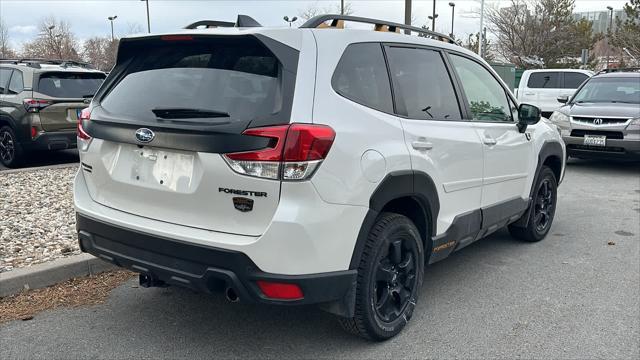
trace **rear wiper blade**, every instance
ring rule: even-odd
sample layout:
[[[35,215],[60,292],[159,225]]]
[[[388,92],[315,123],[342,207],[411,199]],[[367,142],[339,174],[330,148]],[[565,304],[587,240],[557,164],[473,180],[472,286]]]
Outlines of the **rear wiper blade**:
[[[188,108],[156,108],[151,110],[158,118],[167,119],[182,119],[205,118],[210,118],[231,117],[228,113],[219,111],[202,109]]]

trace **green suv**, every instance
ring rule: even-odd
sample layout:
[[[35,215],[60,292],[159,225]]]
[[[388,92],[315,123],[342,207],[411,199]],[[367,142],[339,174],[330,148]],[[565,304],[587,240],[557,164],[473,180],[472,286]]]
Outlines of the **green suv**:
[[[79,114],[85,108],[106,77],[105,73],[90,68],[88,64],[70,61],[31,59],[21,59],[19,60],[0,60],[0,163],[7,167],[18,167],[30,152],[42,150],[46,151],[76,148],[76,127]]]

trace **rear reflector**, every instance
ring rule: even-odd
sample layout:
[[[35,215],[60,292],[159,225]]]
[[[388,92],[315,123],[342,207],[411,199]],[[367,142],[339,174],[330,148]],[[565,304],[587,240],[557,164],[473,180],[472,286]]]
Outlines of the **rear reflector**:
[[[263,137],[272,139],[267,147],[259,150],[245,152],[224,154],[224,158],[232,169],[238,173],[245,175],[264,178],[297,181],[309,179],[328,154],[335,138],[335,131],[328,126],[309,124],[293,124],[289,125],[265,127],[244,130],[243,135]]]
[[[286,300],[299,300],[304,298],[303,293],[301,289],[297,284],[285,283],[280,283],[264,281],[261,280],[256,282],[262,292],[266,297],[271,299]]]
[[[32,126],[30,132],[31,138],[34,139],[37,137],[38,133],[38,129],[34,126]]]

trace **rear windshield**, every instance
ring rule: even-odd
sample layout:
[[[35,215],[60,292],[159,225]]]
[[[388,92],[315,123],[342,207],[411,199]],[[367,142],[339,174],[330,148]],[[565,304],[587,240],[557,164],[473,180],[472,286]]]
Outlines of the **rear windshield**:
[[[59,98],[75,98],[92,97],[105,79],[105,75],[100,73],[80,73],[58,72],[51,72],[40,75],[37,92],[49,96]]]
[[[251,120],[268,117],[281,111],[283,102],[282,89],[282,66],[276,57],[256,39],[251,37],[237,38],[212,38],[187,41],[158,41],[146,44],[144,50],[138,50],[130,60],[118,82],[101,100],[102,107],[110,113],[144,122],[155,122],[161,119],[200,119],[205,121],[236,120]]]

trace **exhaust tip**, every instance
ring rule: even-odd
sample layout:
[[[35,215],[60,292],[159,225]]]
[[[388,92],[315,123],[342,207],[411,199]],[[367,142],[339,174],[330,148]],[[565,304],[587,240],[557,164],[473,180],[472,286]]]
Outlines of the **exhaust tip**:
[[[227,287],[225,291],[225,296],[228,301],[233,302],[237,302],[239,301],[239,297],[236,292],[232,287]]]

